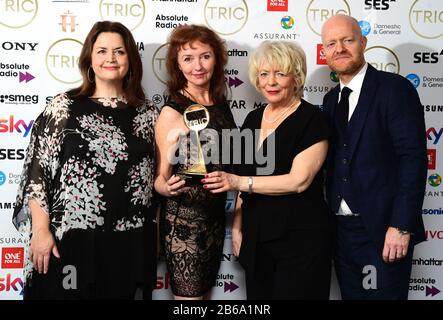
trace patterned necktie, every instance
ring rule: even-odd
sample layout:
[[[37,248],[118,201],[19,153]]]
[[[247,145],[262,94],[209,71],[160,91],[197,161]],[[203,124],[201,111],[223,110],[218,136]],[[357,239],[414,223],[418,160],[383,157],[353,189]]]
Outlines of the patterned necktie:
[[[347,87],[343,87],[341,91],[341,97],[339,102],[337,106],[336,116],[339,124],[342,129],[346,130],[348,124],[349,104],[349,96],[352,91],[351,89]]]

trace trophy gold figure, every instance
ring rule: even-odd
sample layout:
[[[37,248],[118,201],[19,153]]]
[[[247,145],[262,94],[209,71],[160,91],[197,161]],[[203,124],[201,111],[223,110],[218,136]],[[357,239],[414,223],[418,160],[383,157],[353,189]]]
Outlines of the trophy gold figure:
[[[197,148],[197,160],[185,169],[177,173],[177,174],[181,179],[186,180],[186,185],[196,185],[201,183],[201,180],[207,172],[199,137],[198,132],[206,128],[209,122],[210,117],[207,108],[202,105],[198,104],[193,104],[186,109],[183,114],[184,121],[186,125],[190,130],[191,143],[192,141],[192,135],[193,133],[196,142]]]

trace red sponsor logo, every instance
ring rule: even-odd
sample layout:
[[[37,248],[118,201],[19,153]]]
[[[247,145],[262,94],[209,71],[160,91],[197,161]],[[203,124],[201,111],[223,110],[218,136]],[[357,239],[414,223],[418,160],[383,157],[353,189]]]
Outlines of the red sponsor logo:
[[[5,247],[3,248],[2,249],[2,260],[1,265],[2,269],[23,268],[24,264],[24,248],[22,247]]]
[[[323,49],[323,45],[321,44],[317,44],[317,65],[325,65],[327,64],[325,54]]]
[[[435,170],[436,168],[436,149],[427,149],[428,163],[428,170]]]
[[[170,277],[169,272],[166,272],[164,276],[157,276],[156,286],[155,288],[156,290],[163,289],[168,289],[170,286]]]
[[[288,10],[288,4],[289,0],[268,0],[267,9],[267,11],[283,11],[287,12]]]
[[[443,230],[427,230],[425,231],[426,239],[429,240],[443,240]]]

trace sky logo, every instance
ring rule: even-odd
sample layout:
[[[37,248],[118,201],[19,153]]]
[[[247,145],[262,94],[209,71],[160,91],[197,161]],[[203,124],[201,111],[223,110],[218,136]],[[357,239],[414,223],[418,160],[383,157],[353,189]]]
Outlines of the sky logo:
[[[411,83],[416,89],[420,84],[420,79],[418,75],[416,74],[410,73],[412,74],[408,74],[406,77]]]
[[[362,20],[358,22],[361,29],[362,34],[365,38],[371,31],[371,26],[369,22]]]
[[[19,293],[19,295],[23,295],[24,284],[21,278],[17,278],[13,279],[12,278],[10,273],[6,273],[6,277],[0,277],[0,292],[4,291],[7,292],[12,290],[20,292]]]
[[[294,19],[290,16],[284,16],[281,20],[281,24],[282,28],[286,29],[287,30],[291,29],[294,25]]]
[[[23,137],[27,137],[29,133],[30,132],[34,122],[34,120],[29,121],[29,123],[27,123],[23,120],[16,120],[14,119],[14,115],[10,115],[9,119],[0,119],[0,133],[5,133],[7,132],[12,133],[14,132],[23,133]]]
[[[443,128],[439,128],[441,129],[437,132],[437,130],[433,127],[429,128],[428,128],[426,132],[426,136],[427,140],[433,141],[434,146],[435,145],[438,144],[439,141],[443,133]]]
[[[0,171],[0,186],[4,184],[6,181],[6,176],[4,172]]]

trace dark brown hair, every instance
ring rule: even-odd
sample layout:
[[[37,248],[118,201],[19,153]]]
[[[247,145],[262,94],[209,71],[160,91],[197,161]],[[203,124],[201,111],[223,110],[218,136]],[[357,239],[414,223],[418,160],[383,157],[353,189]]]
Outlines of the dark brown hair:
[[[122,36],[128,57],[129,65],[128,71],[124,78],[123,88],[128,104],[137,106],[145,101],[145,95],[141,83],[143,74],[142,63],[135,41],[129,29],[119,22],[105,21],[96,22],[88,34],[84,42],[79,59],[79,67],[83,80],[81,86],[71,91],[74,97],[88,97],[94,94],[96,86],[95,81],[90,82],[88,76],[88,72],[93,73],[91,66],[92,60],[91,58],[93,46],[100,33],[107,32],[116,33]]]
[[[166,57],[166,65],[169,77],[167,83],[167,87],[172,99],[180,103],[183,99],[179,92],[186,87],[187,81],[178,65],[178,53],[183,46],[188,43],[192,45],[193,42],[198,41],[211,47],[214,52],[215,58],[215,62],[214,71],[210,81],[209,95],[215,104],[223,102],[226,98],[227,89],[225,84],[224,69],[227,63],[228,58],[225,43],[214,31],[204,26],[196,25],[192,24],[178,27],[171,32],[168,39],[168,49]]]

